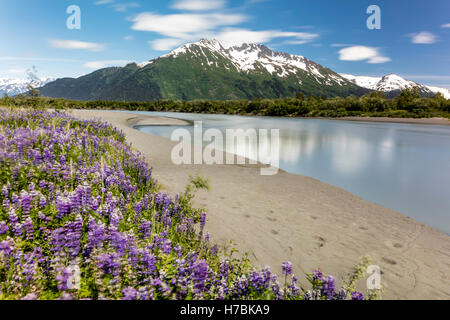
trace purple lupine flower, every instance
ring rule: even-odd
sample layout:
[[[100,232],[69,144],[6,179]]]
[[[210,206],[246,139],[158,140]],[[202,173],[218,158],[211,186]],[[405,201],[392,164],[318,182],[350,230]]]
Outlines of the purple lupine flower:
[[[219,251],[219,249],[217,245],[213,245],[210,250],[210,255],[213,256],[217,255],[217,254]]]
[[[13,245],[12,241],[4,241],[0,242],[0,253],[2,253],[6,256],[8,256],[12,253],[13,249]]]
[[[352,300],[364,300],[364,296],[361,292],[355,291],[356,292],[352,292],[351,296]]]
[[[8,211],[10,207],[10,202],[8,198],[4,198],[2,205],[5,211]]]
[[[313,280],[316,281],[322,281],[322,278],[323,274],[321,270],[317,270],[313,271]]]
[[[19,207],[20,203],[20,199],[18,195],[14,193],[11,198],[12,203],[15,209],[17,210]]]
[[[78,215],[75,221],[75,222],[68,223],[65,228],[66,230],[66,241],[65,246],[69,251],[69,253],[72,257],[76,257],[79,253],[80,249],[80,242],[83,222],[81,216]]]
[[[28,300],[32,301],[34,300],[38,300],[38,296],[37,293],[33,293],[35,292],[31,293],[30,293],[20,300],[24,300],[24,301]]]
[[[58,218],[61,219],[69,214],[70,214],[71,207],[71,203],[70,199],[63,197],[59,197],[58,196],[56,205],[58,212]]]
[[[278,281],[278,278],[276,274],[273,274],[271,280],[272,285],[271,286],[272,291],[274,294],[276,298],[276,299],[281,300],[283,299],[283,293],[280,287],[280,285]]]
[[[74,212],[78,212],[79,208],[81,207],[81,203],[82,201],[80,192],[77,191],[70,193],[69,197],[71,204],[71,208]]]
[[[68,301],[73,300],[73,299],[72,295],[66,292],[64,293],[63,293],[59,299],[59,300],[63,300]]]
[[[264,280],[263,276],[259,273],[255,271],[254,271],[250,274],[249,281],[250,286],[254,288],[257,292],[263,290],[265,281]]]
[[[175,252],[176,252],[178,257],[181,257],[182,255],[182,247],[178,245],[173,248]]]
[[[57,228],[51,232],[51,237],[52,251],[56,252],[65,250],[66,240],[66,232],[65,228]]]
[[[143,250],[139,261],[142,267],[143,267],[142,272],[146,274],[153,274],[156,269],[156,265],[157,259],[155,255],[153,254],[148,250]]]
[[[0,235],[6,234],[7,233],[9,229],[7,224],[5,223],[7,222],[1,221],[0,222]]]
[[[293,276],[291,285],[289,285],[290,293],[293,297],[295,297],[299,294],[300,290],[297,286],[298,277]]]
[[[4,185],[1,192],[2,192],[3,196],[6,198],[10,197],[9,196],[10,189],[11,187],[9,183],[5,185]]]
[[[46,181],[42,180],[41,180],[38,185],[41,190],[44,190],[45,189],[47,184],[46,185]]]
[[[162,248],[161,248],[163,253],[168,254],[170,254],[172,249],[172,245],[170,240],[166,239],[162,244]]]
[[[89,256],[93,249],[101,245],[101,243],[107,239],[106,231],[106,227],[103,225],[98,223],[93,219],[92,218],[89,222],[88,231],[88,242],[83,253],[84,256]]]
[[[138,295],[138,291],[135,289],[131,287],[126,287],[128,288],[124,288],[122,292],[123,293],[123,297],[122,300],[136,300]]]
[[[228,261],[223,261],[220,266],[220,271],[222,279],[223,278],[228,278],[229,272],[230,267]]]
[[[265,287],[266,289],[269,288],[271,280],[272,274],[270,267],[265,267],[262,272],[262,274],[265,280]]]
[[[339,291],[338,295],[337,296],[337,300],[345,300],[347,297],[347,293],[346,289],[342,288]]]
[[[332,276],[327,276],[323,278],[323,288],[322,290],[325,295],[329,298],[333,298],[335,289],[335,278]]]
[[[13,233],[15,238],[21,238],[23,235],[23,224],[19,223],[15,223],[12,228]]]
[[[196,294],[200,294],[204,292],[206,279],[207,277],[208,267],[207,263],[203,260],[200,260],[195,263],[193,267],[192,278],[194,285],[194,291]]]
[[[200,220],[200,224],[201,228],[205,228],[204,227],[206,223],[206,212],[205,212],[203,213],[202,214]]]
[[[283,275],[290,275],[292,274],[292,270],[293,266],[291,262],[287,261],[282,264],[282,271]]]
[[[104,253],[106,254],[102,254],[97,257],[97,265],[103,272],[105,274],[117,275],[118,274],[119,264],[116,262],[117,256],[116,254],[112,254]]]
[[[33,222],[31,218],[29,217],[25,220],[24,225],[25,233],[28,240],[32,240],[33,238],[34,231]]]
[[[39,208],[42,209],[46,207],[47,205],[47,199],[44,197],[46,196],[40,195],[39,200]]]

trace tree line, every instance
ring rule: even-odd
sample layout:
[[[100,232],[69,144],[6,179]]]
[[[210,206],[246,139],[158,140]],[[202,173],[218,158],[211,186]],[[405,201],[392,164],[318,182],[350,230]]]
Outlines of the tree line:
[[[5,95],[0,101],[0,106],[65,109],[90,109],[113,110],[148,111],[169,112],[204,113],[220,114],[241,115],[277,116],[284,117],[336,117],[359,116],[415,118],[445,117],[450,119],[450,100],[445,99],[442,94],[438,93],[432,97],[421,97],[418,88],[402,90],[395,98],[388,98],[381,92],[372,92],[360,97],[354,96],[331,98],[325,99],[321,97],[307,96],[301,93],[293,97],[274,99],[233,100],[222,101],[210,100],[177,101],[169,100],[160,100],[148,102],[100,101],[79,101],[57,98],[38,97],[35,92],[31,94],[12,97]]]

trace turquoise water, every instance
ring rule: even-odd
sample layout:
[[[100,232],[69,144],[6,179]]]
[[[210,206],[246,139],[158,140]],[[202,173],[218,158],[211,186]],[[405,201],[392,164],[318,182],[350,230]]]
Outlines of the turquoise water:
[[[413,218],[450,234],[450,126],[342,121],[314,119],[300,119],[191,114],[141,112],[147,114],[165,116],[189,120],[202,120],[204,128],[216,128],[221,130],[242,128],[269,129],[280,129],[280,168],[289,172],[309,176],[344,189],[368,201],[374,202],[403,213]],[[143,132],[169,138],[176,127],[164,126],[147,126],[139,128]]]

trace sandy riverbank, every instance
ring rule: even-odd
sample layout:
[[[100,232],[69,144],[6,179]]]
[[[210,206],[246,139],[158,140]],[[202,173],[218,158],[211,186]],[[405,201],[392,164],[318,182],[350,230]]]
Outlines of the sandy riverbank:
[[[396,212],[376,204],[367,202],[343,190],[311,178],[282,172],[274,176],[261,176],[258,166],[220,165],[174,166],[170,159],[171,150],[176,143],[164,138],[146,134],[133,129],[132,125],[148,124],[180,124],[177,120],[166,118],[160,123],[157,118],[116,112],[77,111],[72,114],[83,119],[102,118],[125,132],[128,140],[134,147],[143,152],[154,169],[154,174],[166,192],[173,194],[183,191],[191,174],[200,174],[210,180],[211,192],[201,191],[196,197],[196,205],[208,208],[207,228],[215,242],[225,245],[232,239],[240,252],[247,252],[254,263],[259,266],[271,265],[278,273],[283,260],[291,260],[295,266],[294,271],[303,279],[302,274],[320,266],[324,272],[334,275],[339,279],[344,277],[363,256],[368,255],[383,271],[382,284],[386,288],[383,297],[389,299],[450,299],[450,237],[434,229]]]

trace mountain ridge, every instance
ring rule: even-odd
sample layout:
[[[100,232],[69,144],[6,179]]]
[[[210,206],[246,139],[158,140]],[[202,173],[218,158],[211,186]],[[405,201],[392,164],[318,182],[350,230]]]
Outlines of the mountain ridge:
[[[113,67],[100,69],[79,78],[62,78],[44,85],[40,90],[44,96],[80,100],[152,101],[165,99],[178,100],[226,100],[285,97],[300,94],[320,96],[324,98],[353,95],[360,96],[373,91],[382,91],[389,97],[394,97],[406,88],[418,87],[421,95],[427,97],[432,96],[439,92],[449,99],[450,92],[445,89],[423,85],[405,79],[395,74],[390,74],[383,77],[364,77],[338,73],[303,56],[275,51],[262,44],[246,43],[235,46],[225,47],[215,39],[201,39],[200,41],[183,45],[162,56],[140,63],[130,63],[123,67]]]
[[[416,82],[408,80],[396,74],[392,73],[382,77],[356,76],[348,74],[339,74],[343,77],[349,80],[362,87],[372,90],[384,92],[392,96],[393,95],[397,94],[402,90],[407,89],[411,89],[418,86],[420,94],[427,96],[432,96],[440,92],[446,99],[450,99],[450,91],[444,88],[442,88],[420,84]]]
[[[46,96],[85,100],[109,100],[142,101],[163,99],[184,100],[206,99],[213,100],[251,99],[258,98],[277,98],[281,96],[291,96],[299,93],[327,97],[343,96],[351,94],[361,95],[370,91],[354,84],[333,71],[302,56],[273,51],[262,44],[246,44],[225,48],[216,40],[203,39],[198,42],[184,45],[160,57],[139,64],[131,63],[122,68],[116,67],[101,69],[77,79],[69,78],[60,79],[41,88],[41,93]]]

